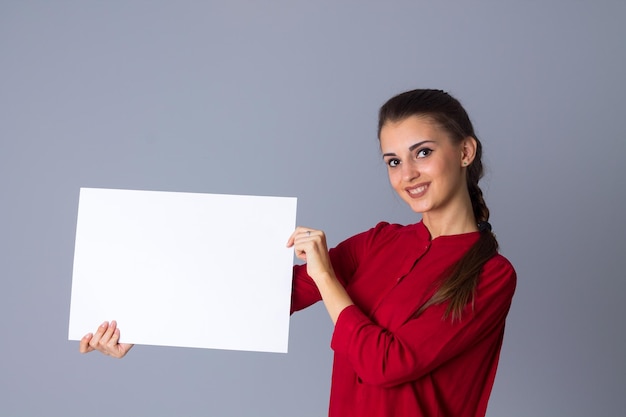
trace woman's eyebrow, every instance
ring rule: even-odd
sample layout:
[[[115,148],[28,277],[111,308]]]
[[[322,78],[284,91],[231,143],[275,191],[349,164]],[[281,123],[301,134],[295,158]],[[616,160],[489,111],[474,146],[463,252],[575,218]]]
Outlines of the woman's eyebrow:
[[[412,151],[426,143],[435,143],[435,141],[433,140],[426,140],[414,144],[409,147],[409,151]],[[390,156],[396,156],[396,154],[392,152],[390,153],[385,153],[381,156],[384,158]]]
[[[433,143],[436,141],[432,140],[424,140],[426,141],[422,141],[410,146],[409,149],[409,151],[412,151],[426,143]]]

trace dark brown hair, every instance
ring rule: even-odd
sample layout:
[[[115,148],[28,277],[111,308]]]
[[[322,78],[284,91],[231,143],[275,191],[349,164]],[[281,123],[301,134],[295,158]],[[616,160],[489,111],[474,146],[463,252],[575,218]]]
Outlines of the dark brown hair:
[[[477,144],[475,159],[466,169],[466,180],[474,214],[480,233],[479,239],[458,262],[449,269],[439,282],[437,290],[431,298],[416,311],[415,318],[431,305],[449,302],[443,318],[451,317],[452,321],[460,320],[464,309],[470,303],[473,309],[474,297],[478,281],[483,265],[498,252],[498,244],[489,224],[489,211],[478,183],[483,175],[482,154],[482,145],[476,135],[472,124],[467,113],[458,100],[442,90],[418,89],[402,93],[388,100],[381,108],[379,112],[378,134],[379,138],[382,127],[388,122],[399,122],[411,116],[424,116],[429,118],[448,133],[452,141],[459,142],[468,137],[473,137]]]

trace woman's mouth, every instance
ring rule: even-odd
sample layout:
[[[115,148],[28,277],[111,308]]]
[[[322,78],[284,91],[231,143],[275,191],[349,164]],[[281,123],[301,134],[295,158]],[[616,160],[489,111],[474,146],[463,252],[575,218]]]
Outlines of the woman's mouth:
[[[426,191],[428,187],[428,184],[422,184],[412,188],[406,188],[406,190],[411,198],[418,198],[422,196]]]

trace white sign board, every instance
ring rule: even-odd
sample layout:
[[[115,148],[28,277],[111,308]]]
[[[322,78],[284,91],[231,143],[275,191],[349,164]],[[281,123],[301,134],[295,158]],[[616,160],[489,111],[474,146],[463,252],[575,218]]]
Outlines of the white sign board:
[[[80,192],[75,247],[69,327],[69,340],[79,340],[89,332],[94,332],[103,321],[117,320],[123,343],[270,352],[287,352],[293,258],[293,251],[285,245],[295,226],[297,199],[293,198],[82,188]]]

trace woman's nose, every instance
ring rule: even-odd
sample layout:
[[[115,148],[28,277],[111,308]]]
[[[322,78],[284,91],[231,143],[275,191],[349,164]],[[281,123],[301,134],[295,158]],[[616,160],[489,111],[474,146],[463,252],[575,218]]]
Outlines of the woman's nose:
[[[402,178],[406,181],[410,181],[420,176],[419,171],[417,166],[414,161],[408,161],[408,162],[401,164],[402,174]]]

